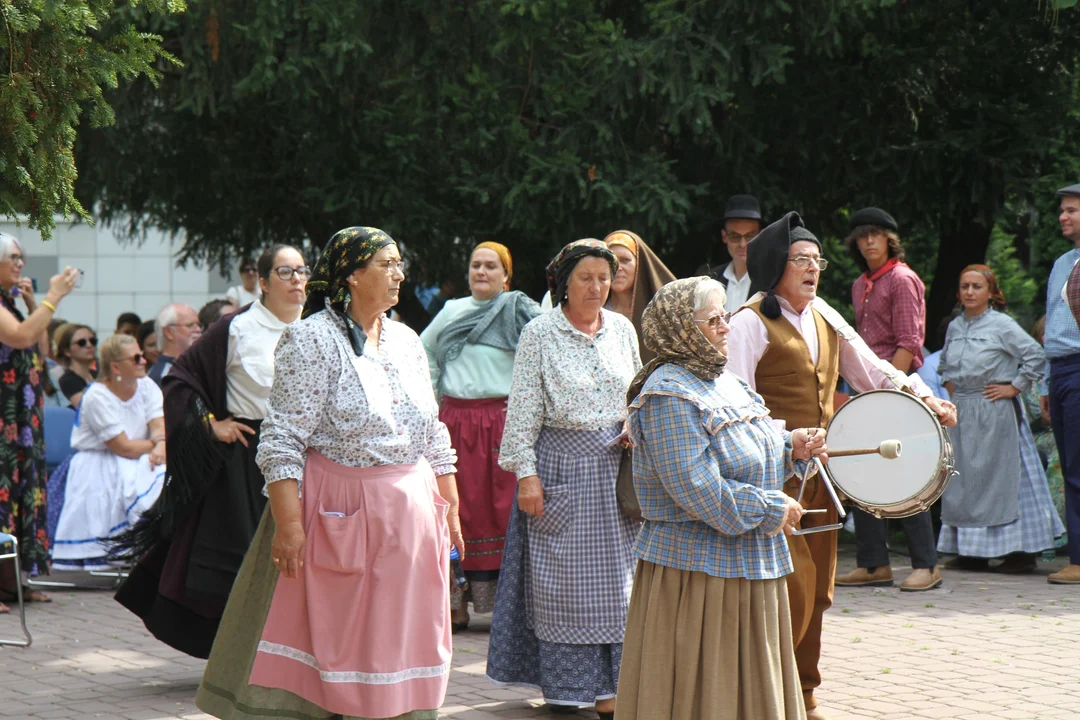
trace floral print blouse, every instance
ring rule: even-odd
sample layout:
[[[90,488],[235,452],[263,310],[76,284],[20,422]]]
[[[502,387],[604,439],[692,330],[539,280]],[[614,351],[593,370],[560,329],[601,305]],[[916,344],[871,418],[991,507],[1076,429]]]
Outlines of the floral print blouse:
[[[332,461],[352,468],[400,464],[413,465],[425,457],[437,476],[455,472],[456,457],[445,425],[440,421],[428,369],[427,358],[419,337],[407,326],[383,317],[378,346],[368,341],[358,358],[350,345],[344,320],[334,312],[326,309],[286,328],[276,348],[273,385],[268,402],[268,413],[262,426],[257,462],[268,484],[290,477],[302,482],[306,451],[310,447]]]
[[[618,313],[602,309],[602,326],[594,338],[574,328],[561,310],[557,309],[532,320],[523,330],[517,351],[499,462],[503,469],[515,473],[518,479],[538,474],[534,446],[543,426],[563,429],[593,431],[605,430],[622,424],[627,416],[626,393],[633,378],[641,366],[636,332],[631,322]]]

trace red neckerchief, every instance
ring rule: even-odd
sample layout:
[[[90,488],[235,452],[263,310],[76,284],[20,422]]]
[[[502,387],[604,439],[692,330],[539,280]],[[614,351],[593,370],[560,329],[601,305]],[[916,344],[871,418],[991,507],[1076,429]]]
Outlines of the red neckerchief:
[[[865,301],[872,289],[875,281],[893,269],[901,263],[897,257],[891,258],[883,265],[871,274],[868,270],[865,274],[864,292],[861,301],[862,306],[860,315],[865,314]],[[858,312],[861,308],[856,308]]]

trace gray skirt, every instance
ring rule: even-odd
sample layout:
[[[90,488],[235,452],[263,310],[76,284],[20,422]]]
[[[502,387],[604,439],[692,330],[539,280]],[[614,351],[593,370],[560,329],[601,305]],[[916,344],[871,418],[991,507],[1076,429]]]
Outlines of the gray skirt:
[[[1019,448],[1019,423],[1023,421],[1018,399],[991,401],[983,398],[981,387],[976,390],[958,389],[953,398],[958,410],[958,424],[947,431],[952,442],[958,475],[951,479],[941,499],[941,521],[955,528],[988,527],[1007,524],[1017,520],[1019,513],[1018,503],[1021,468]]]

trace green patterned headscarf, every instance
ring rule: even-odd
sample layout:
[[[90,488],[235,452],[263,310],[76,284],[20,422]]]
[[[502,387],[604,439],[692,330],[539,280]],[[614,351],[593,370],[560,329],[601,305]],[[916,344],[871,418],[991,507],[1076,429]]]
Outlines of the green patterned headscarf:
[[[362,267],[381,249],[396,242],[387,233],[373,227],[349,227],[336,232],[327,244],[306,285],[307,299],[300,317],[305,318],[325,308],[328,298],[333,309],[343,315],[349,298],[348,277],[356,270]]]

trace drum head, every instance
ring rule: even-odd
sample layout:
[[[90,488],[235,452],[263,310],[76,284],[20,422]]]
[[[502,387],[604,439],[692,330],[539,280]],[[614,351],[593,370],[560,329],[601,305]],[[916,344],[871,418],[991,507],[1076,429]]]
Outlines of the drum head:
[[[901,457],[887,460],[878,454],[835,458],[830,458],[828,468],[836,486],[852,499],[869,506],[883,507],[902,503],[920,494],[941,471],[945,440],[939,426],[931,412],[922,402],[905,393],[889,390],[867,392],[852,398],[839,409],[828,426],[827,444],[830,451],[877,447],[885,440],[898,440],[902,443]]]

